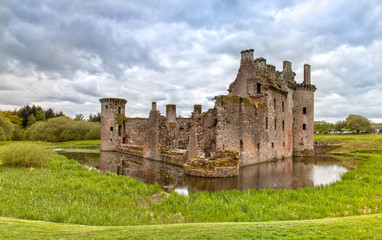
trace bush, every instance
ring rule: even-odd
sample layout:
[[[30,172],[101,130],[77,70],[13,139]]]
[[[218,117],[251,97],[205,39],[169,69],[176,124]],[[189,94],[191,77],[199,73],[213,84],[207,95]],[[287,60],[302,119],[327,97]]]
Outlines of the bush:
[[[29,143],[18,143],[12,143],[4,146],[0,148],[0,163],[5,166],[12,167],[39,167],[47,165],[49,160],[53,154],[48,151],[45,147],[39,144]]]
[[[41,141],[58,142],[74,140],[85,140],[100,139],[100,123],[96,122],[80,121],[74,121],[70,119],[63,117],[56,118],[50,119],[46,122],[41,121],[34,124],[29,128],[25,132],[23,136],[23,140]]]
[[[4,114],[0,112],[0,141],[10,140],[12,137],[14,128],[14,124],[7,118],[6,118]]]

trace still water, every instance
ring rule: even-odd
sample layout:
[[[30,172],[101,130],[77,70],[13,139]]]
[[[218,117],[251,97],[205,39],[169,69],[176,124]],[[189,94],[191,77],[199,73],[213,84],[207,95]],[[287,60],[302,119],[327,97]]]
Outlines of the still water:
[[[131,177],[139,180],[147,184],[153,184],[157,182],[166,192],[176,191],[183,194],[199,191],[214,191],[234,189],[242,190],[267,188],[280,189],[294,189],[329,184],[341,180],[342,175],[348,170],[341,163],[335,159],[328,156],[324,156],[312,158],[297,158],[277,161],[244,167],[240,168],[240,175],[236,177],[224,178],[203,178],[184,175],[182,167],[175,166],[133,156],[114,152],[77,152],[59,151],[58,153],[75,160],[86,166],[98,169],[103,172],[109,171],[117,174]]]

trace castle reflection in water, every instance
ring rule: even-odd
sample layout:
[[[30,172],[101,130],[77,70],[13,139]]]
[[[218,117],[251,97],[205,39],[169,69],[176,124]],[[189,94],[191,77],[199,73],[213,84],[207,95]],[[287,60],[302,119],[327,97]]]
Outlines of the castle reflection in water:
[[[174,190],[186,194],[189,192],[204,191],[216,191],[234,189],[242,190],[267,188],[280,189],[296,189],[306,187],[311,187],[323,184],[328,184],[340,180],[342,176],[348,169],[338,164],[336,160],[325,155],[320,159],[305,159],[289,159],[249,166],[240,168],[240,175],[236,177],[224,178],[203,178],[187,176],[183,174],[183,168],[155,161],[144,159],[130,155],[113,152],[100,152],[99,170],[103,172],[108,171],[127,176],[137,179],[147,184],[153,184],[158,183],[164,189],[169,192]]]

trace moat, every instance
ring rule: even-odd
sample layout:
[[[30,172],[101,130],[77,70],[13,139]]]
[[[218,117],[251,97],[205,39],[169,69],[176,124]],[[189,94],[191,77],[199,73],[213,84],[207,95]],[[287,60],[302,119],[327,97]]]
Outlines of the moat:
[[[190,192],[205,191],[215,191],[235,189],[241,190],[269,188],[278,189],[294,189],[329,184],[341,180],[342,175],[348,171],[341,163],[335,159],[328,156],[323,156],[311,158],[302,158],[288,159],[243,167],[241,167],[239,176],[226,178],[204,178],[188,176],[184,174],[184,168],[151,160],[139,158],[131,155],[113,152],[104,152],[58,151],[57,153],[64,155],[68,158],[76,160],[83,165],[88,167],[95,168],[103,172],[109,171],[121,175],[128,176],[141,181],[147,184],[154,184],[157,182],[166,192],[176,191],[186,195]]]

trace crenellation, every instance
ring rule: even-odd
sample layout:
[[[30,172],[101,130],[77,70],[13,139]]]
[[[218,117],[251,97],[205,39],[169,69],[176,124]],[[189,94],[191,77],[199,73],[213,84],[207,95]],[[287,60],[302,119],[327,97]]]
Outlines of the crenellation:
[[[166,105],[166,116],[162,116],[157,109],[156,102],[152,102],[152,108],[148,119],[136,118],[125,118],[125,99],[104,98],[100,100],[102,105],[101,150],[115,150],[125,152],[133,151],[132,153],[143,157],[174,164],[185,166],[186,173],[207,177],[219,177],[230,176],[239,174],[238,167],[258,163],[295,156],[311,156],[314,152],[313,140],[314,116],[314,94],[316,87],[311,84],[310,71],[310,65],[304,64],[304,83],[298,83],[294,80],[295,74],[292,70],[292,63],[288,61],[283,61],[283,71],[277,71],[274,65],[267,64],[265,58],[253,58],[254,49],[250,49],[241,51],[241,63],[236,79],[230,84],[228,95],[215,96],[215,107],[202,113],[202,105],[194,105],[193,111],[190,118],[176,118],[176,105],[172,104]],[[227,159],[228,153],[237,158],[237,162]]]
[[[254,59],[254,49],[249,49],[241,51],[241,63],[248,61],[253,61]]]

